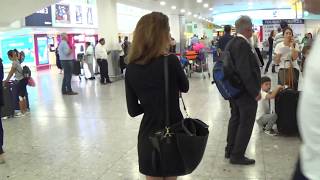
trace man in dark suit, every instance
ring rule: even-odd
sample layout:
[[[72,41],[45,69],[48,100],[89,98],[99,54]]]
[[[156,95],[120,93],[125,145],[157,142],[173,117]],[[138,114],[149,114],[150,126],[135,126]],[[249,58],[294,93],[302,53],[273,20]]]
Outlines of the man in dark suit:
[[[3,81],[2,83],[4,75],[2,59],[0,57],[0,81],[1,79],[0,88],[0,164],[6,163],[5,162],[3,155],[4,154],[3,147],[3,142],[4,134],[2,125],[1,112],[1,108],[3,105]]]
[[[252,28],[252,22],[249,16],[241,16],[235,23],[237,35],[234,39],[230,41],[225,50],[229,51],[233,60],[237,74],[242,81],[243,91],[239,97],[232,100],[230,100],[231,116],[228,127],[227,145],[225,151],[225,157],[230,159],[231,164],[249,165],[255,163],[255,160],[245,157],[245,152],[251,136],[253,127],[254,125],[257,108],[257,101],[261,99],[260,90],[260,84],[261,78],[259,64],[259,60],[254,48],[250,44],[249,40],[252,36],[253,31]]]
[[[225,25],[224,28],[224,35],[219,39],[218,44],[218,51],[219,55],[224,51],[227,44],[233,37],[231,34],[231,26],[229,25]]]

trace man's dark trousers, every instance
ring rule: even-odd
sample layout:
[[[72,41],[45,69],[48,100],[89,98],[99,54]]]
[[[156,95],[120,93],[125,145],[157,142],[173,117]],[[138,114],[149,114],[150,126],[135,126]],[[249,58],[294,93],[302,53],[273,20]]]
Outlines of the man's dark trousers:
[[[3,148],[2,150],[3,147],[3,145],[4,133],[2,123],[1,114],[0,117],[0,154],[4,153],[3,152]],[[1,106],[0,108],[0,114],[1,112]]]
[[[98,62],[101,62],[99,63],[100,67],[100,71],[101,81],[100,79],[101,83],[111,82],[110,81],[108,73],[108,63],[106,59],[98,59]]]
[[[254,125],[257,108],[257,101],[246,93],[245,93],[238,98],[233,100],[230,100],[231,116],[228,127],[227,144],[226,150],[231,152],[231,158],[240,158],[244,157],[246,149],[250,139]]]

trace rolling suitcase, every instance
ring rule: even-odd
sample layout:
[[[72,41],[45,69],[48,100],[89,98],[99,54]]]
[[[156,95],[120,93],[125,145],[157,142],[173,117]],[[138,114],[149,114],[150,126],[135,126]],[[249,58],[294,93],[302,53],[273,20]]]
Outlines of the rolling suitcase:
[[[79,75],[81,74],[81,65],[80,61],[73,61],[73,74],[78,76]]]
[[[11,90],[10,86],[6,86],[8,87],[3,87],[3,102],[4,104],[1,109],[1,117],[13,117],[14,115],[15,110],[14,101],[14,97],[12,92],[12,88]]]
[[[299,91],[296,90],[292,88],[294,85],[293,70],[292,66],[290,69],[289,67],[289,73],[283,73],[284,78],[282,79],[286,79],[286,74],[288,75],[288,88],[285,89],[278,94],[275,99],[275,110],[278,117],[277,122],[277,127],[279,132],[283,135],[299,135],[298,125],[297,120],[297,109],[299,97]]]

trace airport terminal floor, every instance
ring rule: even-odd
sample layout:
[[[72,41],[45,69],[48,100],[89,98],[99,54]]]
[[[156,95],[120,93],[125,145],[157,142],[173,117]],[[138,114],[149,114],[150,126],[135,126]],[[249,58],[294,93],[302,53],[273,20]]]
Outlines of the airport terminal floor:
[[[79,92],[78,96],[61,96],[61,82],[63,76],[54,68],[50,70],[40,71],[34,77],[37,83],[36,87],[28,89],[30,101],[31,113],[23,117],[3,120],[5,132],[5,152],[6,163],[0,166],[0,180],[10,179],[15,180],[141,180],[145,178],[138,170],[137,143],[137,138],[140,121],[142,117],[132,118],[127,113],[124,84],[123,80],[115,81],[111,84],[101,86],[98,80],[92,81],[79,81],[78,77],[73,77],[72,83],[74,91]],[[210,127],[210,134],[206,151],[203,160],[194,173],[178,179],[185,180],[289,180],[293,171],[298,155],[300,140],[296,137],[270,136],[260,132],[256,123],[247,151],[247,156],[256,159],[256,164],[251,166],[243,166],[231,165],[224,157],[224,149],[226,144],[227,126],[230,114],[228,102],[222,99],[215,86],[211,85],[211,79],[204,79],[198,74],[194,74],[190,79],[190,88],[189,93],[183,95],[190,115],[205,121]],[[276,75],[271,74],[274,84]]]

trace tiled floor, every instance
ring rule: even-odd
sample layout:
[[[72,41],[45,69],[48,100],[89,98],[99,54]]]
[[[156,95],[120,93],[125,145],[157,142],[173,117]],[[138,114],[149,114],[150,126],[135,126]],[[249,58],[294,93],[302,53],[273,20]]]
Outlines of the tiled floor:
[[[137,134],[141,117],[133,118],[129,117],[127,113],[123,81],[117,81],[109,85],[102,86],[96,81],[80,81],[75,76],[72,83],[75,91],[80,92],[79,96],[62,96],[60,92],[60,83],[62,75],[53,70],[40,72],[36,75],[37,87],[28,89],[31,105],[31,114],[25,117],[4,120],[5,136],[6,164],[0,166],[0,180],[10,179],[15,180],[132,180],[145,179],[138,171],[137,154]],[[180,180],[289,180],[298,154],[300,142],[297,138],[283,137],[271,137],[261,133],[255,128],[247,151],[247,155],[256,159],[257,163],[253,166],[237,166],[231,165],[223,158],[229,112],[228,103],[221,98],[216,89],[211,83],[209,79],[202,79],[196,73],[190,80],[190,92],[184,96],[190,116],[202,119],[210,125],[210,135],[204,158],[197,170],[189,176],[181,177]]]

